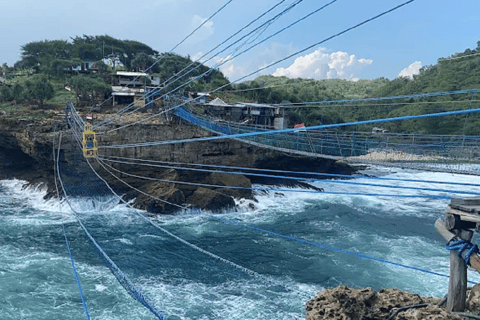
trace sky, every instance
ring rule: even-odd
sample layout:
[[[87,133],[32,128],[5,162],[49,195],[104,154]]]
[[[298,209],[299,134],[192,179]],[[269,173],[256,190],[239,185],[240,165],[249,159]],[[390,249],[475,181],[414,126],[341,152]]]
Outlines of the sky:
[[[264,74],[280,76],[320,79],[340,78],[349,80],[370,79],[382,77],[391,79],[401,76],[413,76],[423,66],[435,64],[439,58],[462,52],[467,48],[475,49],[480,38],[480,0],[416,0],[411,3],[391,13],[262,71],[252,77]],[[0,64],[6,63],[12,65],[20,59],[21,45],[34,41],[64,39],[84,35],[109,35],[116,38],[141,41],[159,52],[168,52],[186,36],[228,1],[224,0],[117,0],[113,1],[73,0],[68,1],[46,0],[0,0]],[[407,0],[337,0],[329,6],[289,29],[219,67],[231,82],[247,75],[402,3]],[[221,11],[174,51],[179,54],[197,59],[281,1],[277,0],[233,0]],[[278,19],[248,43],[247,48],[333,0],[303,0],[289,12]],[[235,53],[228,50],[205,64],[215,68]],[[264,21],[292,4],[295,0],[284,0]]]

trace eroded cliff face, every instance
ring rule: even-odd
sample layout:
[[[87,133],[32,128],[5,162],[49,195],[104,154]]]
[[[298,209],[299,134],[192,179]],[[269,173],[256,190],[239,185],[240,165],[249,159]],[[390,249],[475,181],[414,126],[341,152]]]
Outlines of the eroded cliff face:
[[[34,183],[38,183],[42,182],[48,184],[50,180],[53,181],[53,153],[52,155],[53,129],[54,119],[44,120],[12,119],[4,117],[0,117],[0,179],[8,179],[15,178],[25,180]]]
[[[165,120],[147,124],[138,124],[115,131],[97,135],[100,157],[120,162],[104,161],[113,168],[103,167],[95,160],[91,161],[92,166],[113,188],[116,192],[128,198],[136,198],[135,206],[156,213],[172,213],[182,206],[217,211],[234,207],[234,198],[253,198],[251,189],[252,183],[309,186],[289,180],[267,179],[246,174],[240,175],[207,172],[200,169],[192,170],[186,169],[178,163],[202,164],[302,171],[348,173],[354,172],[352,168],[327,159],[311,158],[285,155],[232,140],[223,140],[208,142],[184,143],[146,147],[108,149],[104,146],[131,144],[140,142],[188,139],[209,136],[208,132],[188,124],[176,123]],[[65,125],[63,112],[52,110],[49,117],[41,120],[13,119],[0,116],[0,179],[15,178],[29,181],[31,183],[45,183],[48,187],[50,196],[54,196],[54,160],[53,147],[58,148],[60,131],[62,135],[60,154],[60,163],[65,173],[79,172],[78,179],[86,179],[80,174],[89,171],[77,143]],[[170,162],[146,166],[124,163],[129,159],[153,160],[160,162]],[[118,126],[109,126],[100,131],[110,131]],[[228,189],[220,186],[233,186],[237,188]]]

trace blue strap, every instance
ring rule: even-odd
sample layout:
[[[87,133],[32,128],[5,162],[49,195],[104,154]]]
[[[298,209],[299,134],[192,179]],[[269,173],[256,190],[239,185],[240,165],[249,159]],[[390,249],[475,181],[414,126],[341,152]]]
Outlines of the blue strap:
[[[462,258],[462,253],[466,250],[468,250],[464,258],[467,265],[470,266],[470,259],[474,252],[475,253],[480,253],[479,249],[477,245],[473,245],[470,241],[464,239],[460,239],[460,240],[454,242],[450,241],[444,246],[448,250],[458,250],[458,256]]]
[[[67,246],[68,252],[70,257],[71,263],[76,281],[78,286],[79,293],[81,298],[87,320],[90,320],[90,315],[89,315],[85,299],[83,293],[79,278],[71,252],[71,251],[66,233],[65,226],[66,225],[62,224],[63,228],[64,235]]]
[[[360,253],[343,249],[338,248],[323,244],[289,236],[285,235],[275,232],[251,226],[243,224],[239,222],[230,220],[212,215],[211,217],[229,224],[241,226],[250,229],[258,231],[277,236],[283,238],[315,246],[335,252],[339,252],[355,256],[362,258],[371,260],[396,266],[418,271],[448,278],[449,276],[445,274],[438,273],[433,271],[412,266],[405,265],[400,263],[394,262],[380,258],[370,256]],[[476,282],[468,281],[468,283],[477,284]]]

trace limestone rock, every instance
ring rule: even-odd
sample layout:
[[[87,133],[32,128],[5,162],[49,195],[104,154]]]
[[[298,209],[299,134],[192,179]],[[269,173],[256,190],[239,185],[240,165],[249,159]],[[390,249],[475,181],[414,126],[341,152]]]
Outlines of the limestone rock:
[[[205,179],[205,183],[207,184],[225,186],[231,186],[245,188],[247,189],[237,189],[219,188],[215,189],[223,194],[231,196],[235,198],[252,198],[252,191],[251,189],[252,185],[250,179],[249,179],[242,175],[221,173],[212,173]]]
[[[387,319],[394,310],[401,307],[419,304],[432,303],[434,304],[426,307],[402,311],[394,318],[397,320],[431,319],[440,320],[460,320],[460,317],[450,313],[436,305],[441,300],[434,298],[425,298],[418,295],[396,289],[382,289],[378,293],[371,288],[358,289],[354,289],[344,286],[340,286],[334,289],[330,289],[320,293],[314,298],[307,302],[306,307],[306,320],[319,320],[323,319],[338,320],[382,320]]]
[[[194,194],[187,199],[187,203],[191,204],[193,207],[198,208],[204,209],[212,211],[218,211],[222,209],[235,207],[235,203],[232,197],[207,188],[199,187],[194,193]]]
[[[480,311],[480,285],[478,284],[477,284],[472,287],[468,296],[466,308],[472,311]]]
[[[135,200],[135,206],[146,210],[152,213],[163,213],[165,214],[172,213],[180,209],[185,200],[183,193],[178,189],[177,189],[173,183],[165,182],[152,182],[144,185],[140,190],[145,193],[153,197],[140,193]],[[161,200],[157,200],[152,197],[160,199]]]

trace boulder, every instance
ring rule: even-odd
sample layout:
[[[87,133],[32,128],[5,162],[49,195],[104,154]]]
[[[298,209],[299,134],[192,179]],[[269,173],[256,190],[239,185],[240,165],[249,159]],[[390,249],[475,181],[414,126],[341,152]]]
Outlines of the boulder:
[[[252,185],[250,179],[249,179],[242,175],[221,173],[211,173],[204,181],[205,184],[224,186],[231,186],[244,188],[246,189],[239,189],[235,188],[231,189],[225,188],[214,188],[223,194],[228,195],[235,198],[243,198],[252,199]]]
[[[466,306],[468,310],[475,311],[480,311],[480,285],[476,283],[472,288],[469,293]]]
[[[173,183],[165,182],[153,182],[143,185],[140,190],[143,192],[139,193],[135,201],[135,207],[146,210],[152,213],[160,213],[167,214],[172,213],[181,209],[185,200],[184,194],[178,189],[177,189]],[[151,196],[149,196],[142,194],[145,193]]]
[[[340,286],[334,289],[329,289],[319,293],[316,297],[307,302],[306,307],[306,320],[313,320],[327,319],[334,320],[361,320],[359,319],[382,320],[387,319],[396,309],[407,306],[430,303],[432,304],[425,307],[405,310],[399,312],[395,319],[410,320],[421,320],[425,319],[446,320],[459,320],[463,318],[448,312],[436,305],[441,300],[434,298],[425,298],[413,293],[406,292],[396,289],[382,289],[378,293],[371,288],[354,289],[344,286]]]
[[[193,206],[192,207],[200,209],[204,209],[215,212],[226,209],[233,208],[235,207],[235,203],[232,197],[216,191],[201,187],[200,187],[187,199],[187,203]]]

